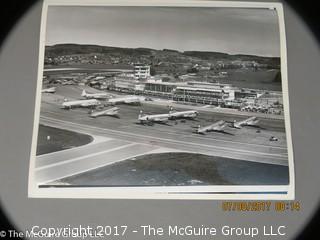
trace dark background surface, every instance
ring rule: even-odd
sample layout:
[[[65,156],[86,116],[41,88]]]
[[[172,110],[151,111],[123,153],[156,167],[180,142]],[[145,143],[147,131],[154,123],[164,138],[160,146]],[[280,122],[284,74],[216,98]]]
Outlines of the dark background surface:
[[[287,223],[290,234],[285,238],[278,239],[310,239],[311,235],[320,221],[318,213],[311,223],[307,226],[319,205],[319,175],[315,169],[319,169],[319,160],[317,152],[319,127],[319,111],[311,108],[319,103],[318,91],[319,87],[318,77],[319,61],[319,21],[315,1],[308,0],[298,1],[286,1],[285,12],[287,33],[289,84],[292,130],[295,157],[297,198],[302,203],[302,210],[298,213],[281,214],[277,213],[270,213],[258,216],[253,213],[236,213],[226,214],[220,210],[221,201],[180,201],[132,200],[91,200],[27,199],[27,180],[29,155],[32,130],[34,97],[36,82],[37,52],[39,37],[39,30],[41,7],[38,1],[24,0],[26,1],[11,0],[2,5],[0,9],[1,18],[0,31],[1,44],[0,55],[0,81],[1,125],[0,144],[1,150],[0,187],[0,201],[2,205],[3,215],[0,227],[7,226],[12,229],[5,220],[6,215],[16,228],[23,229],[36,224],[46,226],[68,224],[85,222],[95,224],[136,224],[136,219],[141,225],[150,223],[163,225],[172,224],[224,224],[239,221],[254,224],[264,224],[268,223],[283,224]],[[75,217],[69,217],[70,213],[74,213]],[[30,10],[24,15],[25,10]],[[296,11],[298,15],[290,7]]]

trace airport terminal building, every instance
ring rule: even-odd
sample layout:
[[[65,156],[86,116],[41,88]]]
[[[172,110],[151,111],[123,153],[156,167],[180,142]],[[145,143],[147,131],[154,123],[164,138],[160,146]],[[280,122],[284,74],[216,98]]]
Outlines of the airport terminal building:
[[[181,102],[189,102],[213,105],[225,105],[229,107],[234,107],[239,108],[241,104],[238,104],[242,101],[248,101],[254,103],[254,101],[263,95],[262,91],[250,89],[240,89],[229,84],[214,83],[194,81],[182,82],[164,82],[161,78],[149,76],[145,79],[140,78],[136,79],[136,72],[134,72],[130,74],[127,74],[122,73],[115,77],[110,85],[111,89],[116,91],[125,92],[131,94],[141,94],[169,99]]]
[[[209,104],[213,104],[217,105],[222,104],[226,100],[235,100],[235,89],[231,85],[225,84],[212,83],[198,82],[169,82],[153,81],[149,81],[145,83],[145,93],[152,95],[166,97],[176,101],[192,102],[196,103]]]
[[[154,76],[150,76],[150,66],[146,65],[136,64],[134,69],[130,71],[123,71],[106,76],[103,74],[93,74],[89,80],[86,76],[86,82],[80,83],[91,85],[99,83],[99,85],[93,85],[98,88],[121,92],[126,94],[152,96],[179,102],[219,106],[247,111],[282,112],[282,94],[278,92],[267,91],[255,89],[249,89],[236,87],[230,84],[215,82],[207,82],[202,79],[196,80],[184,80],[180,81],[175,78],[171,78],[162,74]]]

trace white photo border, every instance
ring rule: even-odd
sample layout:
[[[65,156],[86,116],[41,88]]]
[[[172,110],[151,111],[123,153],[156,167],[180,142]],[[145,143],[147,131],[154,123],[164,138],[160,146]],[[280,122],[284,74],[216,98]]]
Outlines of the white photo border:
[[[285,29],[283,5],[277,2],[248,2],[232,1],[170,0],[102,0],[44,0],[42,8],[39,49],[39,56],[34,117],[33,133],[31,147],[28,186],[28,197],[33,198],[73,198],[106,199],[191,199],[214,200],[294,200],[295,196],[295,186],[294,163],[293,149],[291,133],[288,83],[286,38]],[[281,63],[282,87],[285,127],[287,143],[289,178],[289,185],[243,185],[239,186],[229,185],[195,186],[143,187],[69,187],[45,188],[39,188],[34,179],[35,162],[36,158],[37,140],[40,117],[42,79],[44,67],[45,43],[47,13],[49,6],[138,6],[167,7],[213,7],[236,8],[261,8],[274,9],[277,11],[280,37],[280,49],[281,53],[280,58]]]

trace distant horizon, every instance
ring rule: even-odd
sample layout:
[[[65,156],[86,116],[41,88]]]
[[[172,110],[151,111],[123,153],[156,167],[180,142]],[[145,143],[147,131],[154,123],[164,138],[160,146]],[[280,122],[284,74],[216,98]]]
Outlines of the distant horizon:
[[[67,43],[106,46],[115,46],[121,48],[139,48],[141,47],[159,50],[170,49],[182,52],[188,51],[217,52],[226,53],[232,55],[248,55],[268,57],[280,57],[280,37],[278,17],[277,11],[272,9],[229,8],[213,7],[204,8],[192,7],[150,7],[102,6],[49,6],[47,15],[46,38],[46,45],[54,45]]]
[[[147,47],[123,47],[107,45],[96,44],[86,43],[56,43],[58,44],[49,45],[45,45],[45,47],[52,47],[58,45],[86,45],[104,47],[116,48],[129,49],[147,49],[159,51],[169,50],[170,51],[175,51],[180,53],[189,52],[202,52],[219,53],[226,54],[231,56],[242,55],[247,56],[251,56],[267,58],[280,58],[280,56],[267,56],[251,54],[241,53],[230,53],[217,51],[203,50],[189,50],[181,51],[177,49],[169,49],[167,48],[159,49]]]

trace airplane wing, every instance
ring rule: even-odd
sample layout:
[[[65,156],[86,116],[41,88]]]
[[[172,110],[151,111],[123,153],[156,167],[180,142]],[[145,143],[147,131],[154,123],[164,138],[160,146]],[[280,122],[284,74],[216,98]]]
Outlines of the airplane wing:
[[[222,121],[218,122],[215,130],[218,131],[222,131],[225,127],[226,129],[227,125],[225,121],[221,120]]]
[[[111,108],[113,109],[109,109],[102,111],[96,112],[92,112],[90,116],[92,117],[107,116],[114,116],[118,114],[118,110],[120,109],[116,108]]]
[[[219,121],[208,126],[202,127],[199,126],[197,130],[197,133],[201,134],[205,134],[207,132],[213,131],[222,132],[227,125],[226,122],[221,120],[222,121]]]
[[[224,125],[219,125],[217,126],[216,126],[212,129],[215,131],[223,131],[226,126]]]
[[[249,118],[239,122],[234,123],[234,127],[239,129],[243,127],[241,126],[252,126],[256,125],[259,121],[256,117],[251,117]]]
[[[40,91],[43,93],[55,93],[56,92],[56,88],[54,87],[51,88],[43,89]]]
[[[109,109],[105,111],[105,114],[108,115],[117,115],[118,113],[118,108],[112,108],[114,109]]]

